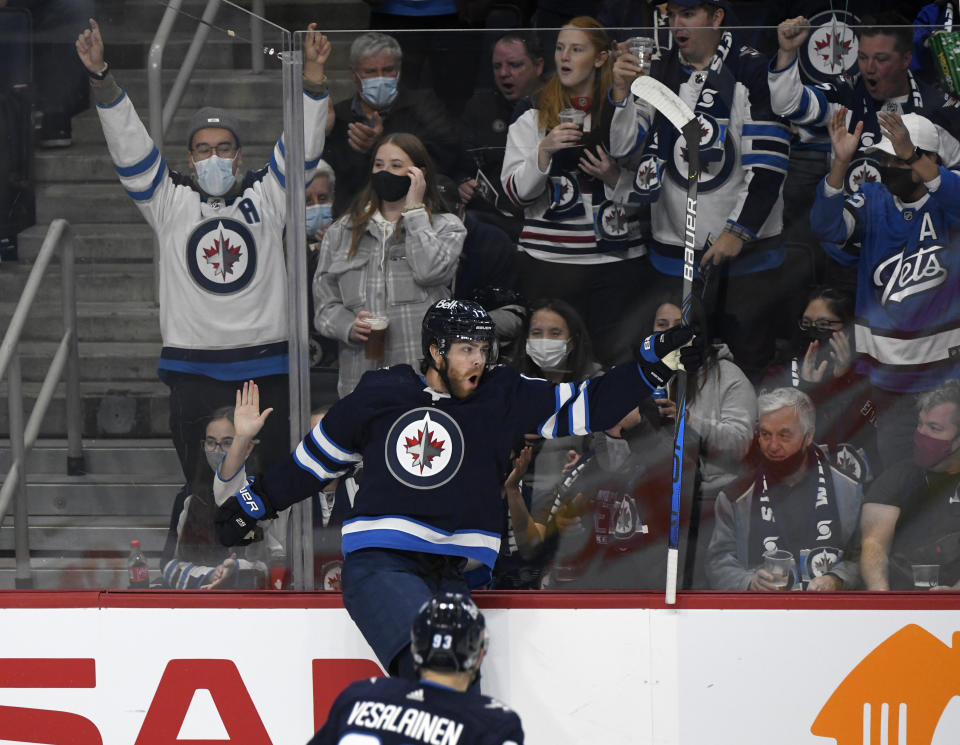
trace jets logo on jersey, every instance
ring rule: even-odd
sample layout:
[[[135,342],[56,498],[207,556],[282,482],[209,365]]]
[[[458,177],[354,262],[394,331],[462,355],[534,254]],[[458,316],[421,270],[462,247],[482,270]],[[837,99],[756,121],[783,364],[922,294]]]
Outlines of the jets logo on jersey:
[[[838,562],[842,552],[839,548],[824,546],[809,551],[805,559],[804,576],[811,579],[817,577],[827,574],[834,565]]]
[[[560,215],[574,207],[578,202],[580,191],[575,179],[566,174],[551,179],[553,190],[552,201],[550,206],[550,210],[553,214]]]
[[[885,306],[889,303],[898,303],[913,295],[936,288],[946,282],[948,273],[937,255],[943,249],[942,245],[919,247],[914,254],[906,255],[903,251],[877,265],[873,275],[874,286],[882,291],[881,304]]]
[[[825,11],[813,16],[809,22],[812,30],[805,44],[801,46],[799,63],[801,71],[808,81],[814,83],[829,81],[839,75],[853,76],[856,72],[858,53],[858,42],[851,26],[857,26],[861,22],[855,15],[842,11]]]
[[[708,114],[699,111],[697,115],[700,126],[700,159],[702,164],[699,185],[699,192],[708,192],[725,184],[737,159],[734,138],[726,136],[727,126]],[[682,135],[678,135],[674,142],[672,156],[668,170],[674,181],[685,188],[687,183],[687,163],[688,159],[686,141]],[[710,92],[705,92],[701,102],[708,96]]]
[[[598,208],[595,223],[598,235],[607,239],[617,239],[625,237],[628,232],[626,212],[617,204],[607,200]]]
[[[194,230],[187,241],[186,262],[192,276],[198,285],[209,291],[220,293],[231,293],[239,291],[249,284],[256,270],[257,253],[254,239],[247,227],[240,222],[229,218],[206,220]]]
[[[642,193],[648,193],[659,187],[659,176],[656,156],[652,155],[647,155],[639,163],[635,174],[634,185],[635,190]]]
[[[464,438],[459,426],[454,419],[444,412],[432,407],[422,407],[407,412],[394,422],[386,439],[385,450],[385,461],[390,472],[401,483],[416,489],[432,489],[443,485],[455,476],[462,463],[464,452]]]
[[[875,161],[871,158],[860,158],[853,161],[846,171],[845,178],[845,186],[847,193],[853,194],[859,191],[861,185],[865,183],[879,183],[881,179]]]

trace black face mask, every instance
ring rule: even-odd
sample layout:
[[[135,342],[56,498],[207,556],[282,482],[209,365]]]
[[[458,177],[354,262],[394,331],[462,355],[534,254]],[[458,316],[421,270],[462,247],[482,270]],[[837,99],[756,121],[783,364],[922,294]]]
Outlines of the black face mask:
[[[828,341],[834,334],[834,330],[829,328],[823,329],[812,326],[807,329],[801,329],[801,335],[805,347],[814,341],[818,341],[822,344]]]
[[[912,178],[912,170],[888,166],[878,166],[878,170],[883,184],[891,194],[899,198],[903,201],[913,201],[913,196],[919,185]]]
[[[807,452],[807,448],[802,448],[794,454],[783,460],[777,461],[772,461],[761,455],[764,472],[772,482],[779,482],[796,471],[802,465]]]
[[[411,183],[409,176],[405,175],[397,175],[385,170],[372,173],[371,180],[372,187],[381,200],[387,202],[393,202],[398,201],[404,197],[409,190]]]

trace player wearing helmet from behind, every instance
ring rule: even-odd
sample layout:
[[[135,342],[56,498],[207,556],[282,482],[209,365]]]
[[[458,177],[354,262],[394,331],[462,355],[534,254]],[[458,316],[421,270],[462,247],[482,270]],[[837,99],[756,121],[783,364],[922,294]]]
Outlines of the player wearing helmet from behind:
[[[505,505],[500,496],[502,483],[510,470],[510,448],[525,434],[536,432],[546,439],[610,428],[655,388],[663,385],[682,364],[689,372],[699,367],[700,355],[691,329],[679,326],[647,338],[635,352],[636,362],[616,366],[606,374],[580,383],[558,383],[522,377],[513,366],[497,365],[494,323],[478,304],[450,299],[437,301],[424,315],[422,340],[424,353],[420,374],[406,364],[366,373],[354,391],[335,404],[284,464],[251,481],[217,510],[217,533],[225,545],[244,545],[254,537],[257,522],[312,494],[362,459],[364,476],[342,530],[343,603],[383,665],[391,673],[414,678],[414,666],[407,641],[410,625],[422,603],[439,591],[467,592],[487,582],[499,550]]]
[[[417,742],[442,742],[460,745],[522,745],[523,733],[519,716],[503,704],[489,697],[465,693],[477,675],[485,653],[487,640],[484,617],[468,596],[448,592],[435,595],[421,606],[410,631],[410,649],[417,666],[419,680],[372,678],[354,682],[337,697],[323,727],[307,745],[338,745],[350,742],[375,742],[381,745],[406,745]]]

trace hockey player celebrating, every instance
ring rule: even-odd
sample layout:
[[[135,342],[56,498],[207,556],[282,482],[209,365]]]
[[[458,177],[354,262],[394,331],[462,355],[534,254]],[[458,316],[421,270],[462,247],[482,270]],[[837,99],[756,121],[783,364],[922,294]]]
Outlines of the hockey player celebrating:
[[[306,497],[362,459],[365,475],[342,530],[343,603],[386,670],[413,678],[413,661],[406,646],[409,626],[423,602],[441,589],[468,594],[468,574],[474,586],[485,584],[498,554],[504,514],[501,486],[510,469],[509,456],[513,445],[528,432],[551,438],[609,428],[682,365],[689,371],[698,368],[700,355],[689,327],[677,327],[647,338],[635,352],[636,360],[582,383],[558,383],[522,377],[512,366],[498,365],[494,323],[480,305],[467,301],[439,300],[426,312],[422,325],[422,360],[420,374],[406,364],[366,373],[354,391],[336,404],[296,449],[286,463],[252,481],[218,509],[218,536],[227,545],[244,545],[256,535],[256,523]]]
[[[447,592],[437,594],[422,605],[409,632],[411,654],[417,667],[419,680],[372,678],[353,683],[338,696],[323,727],[307,745],[333,745],[346,742],[352,735],[358,741],[394,745],[422,742],[450,742],[465,745],[523,745],[523,733],[519,716],[498,701],[487,696],[463,695],[477,676],[485,653],[487,637],[484,617],[468,596]]]
[[[829,122],[834,158],[830,173],[819,185],[810,223],[832,258],[857,270],[855,343],[858,355],[857,372],[868,375],[873,387],[871,398],[881,411],[878,434],[881,462],[892,462],[909,450],[915,419],[912,394],[931,390],[948,378],[960,377],[960,362],[954,352],[960,345],[960,313],[955,299],[960,290],[956,227],[960,216],[960,175],[937,164],[938,130],[929,120],[917,114],[878,113],[883,137],[873,151],[880,165],[881,183],[866,183],[850,198],[844,198],[844,172],[857,151],[864,126],[860,121],[848,129],[846,108],[840,107]]]

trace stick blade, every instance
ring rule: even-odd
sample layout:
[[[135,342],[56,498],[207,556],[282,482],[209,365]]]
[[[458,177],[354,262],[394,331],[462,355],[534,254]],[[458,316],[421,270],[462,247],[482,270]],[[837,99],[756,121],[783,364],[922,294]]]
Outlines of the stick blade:
[[[647,75],[642,75],[633,81],[631,85],[631,91],[634,95],[650,104],[667,118],[677,130],[682,130],[694,117],[694,113],[690,108],[680,97],[661,82]]]

